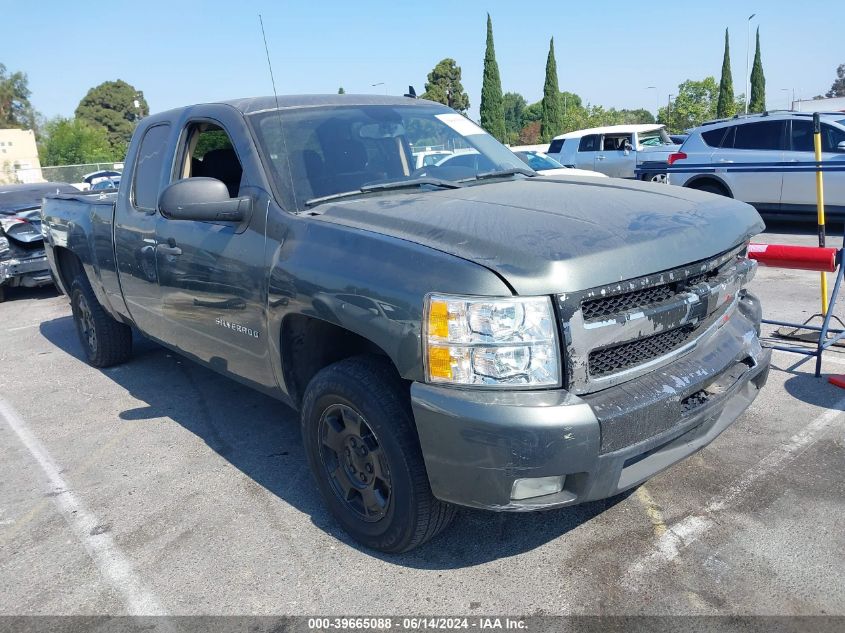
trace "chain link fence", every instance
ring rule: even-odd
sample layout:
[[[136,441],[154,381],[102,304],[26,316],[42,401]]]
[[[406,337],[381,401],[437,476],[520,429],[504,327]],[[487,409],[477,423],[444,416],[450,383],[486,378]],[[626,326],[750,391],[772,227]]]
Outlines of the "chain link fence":
[[[50,182],[57,182],[78,183],[82,182],[85,175],[96,171],[107,170],[122,171],[124,164],[121,162],[107,162],[105,163],[94,163],[74,165],[52,166],[41,167],[41,171],[43,179]]]

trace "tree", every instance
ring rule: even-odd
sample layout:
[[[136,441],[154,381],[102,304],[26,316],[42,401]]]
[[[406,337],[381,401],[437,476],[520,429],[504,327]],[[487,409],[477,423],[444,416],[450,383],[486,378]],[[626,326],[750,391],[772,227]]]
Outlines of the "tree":
[[[468,96],[461,83],[461,69],[452,58],[445,58],[439,62],[427,76],[427,80],[422,98],[442,103],[462,113],[466,112],[470,105]]]
[[[506,141],[506,132],[503,105],[503,99],[500,75],[495,55],[491,16],[487,13],[487,26],[486,47],[484,61],[480,108],[480,123],[483,128],[502,143]]]
[[[715,78],[711,76],[700,81],[688,80],[678,86],[678,93],[670,108],[665,107],[659,108],[658,121],[665,124],[671,132],[681,132],[691,127],[697,126],[704,122],[715,118],[718,94],[718,87]]]
[[[560,133],[563,126],[563,114],[558,82],[556,63],[554,52],[554,41],[551,37],[546,67],[546,74],[542,104],[541,130],[540,134],[543,142],[551,141],[554,136]]]
[[[724,53],[716,112],[716,118],[725,118],[732,117],[736,112],[735,99],[734,95],[731,68],[730,64],[729,35],[728,29],[726,27],[725,38]]]
[[[8,73],[6,66],[0,63],[0,128],[12,128],[35,129],[35,112],[30,102],[31,93],[28,87],[28,79],[26,74],[21,72]]]
[[[762,65],[761,56],[760,39],[759,26],[756,32],[756,45],[755,54],[750,79],[750,88],[749,113],[756,113],[763,112],[766,110],[765,101],[765,78]]]
[[[343,87],[342,86],[338,88],[337,94],[345,94],[345,91]]]
[[[92,125],[86,121],[78,118],[72,119],[58,117],[49,121],[43,126],[41,143],[39,145],[39,159],[42,165],[49,166],[78,164],[100,162],[110,162],[123,155],[116,156],[110,143],[105,128]]]
[[[826,94],[827,98],[841,97],[845,97],[845,64],[840,64],[837,69],[836,74],[837,76],[832,85],[830,90]]]
[[[526,107],[527,103],[523,96],[517,93],[509,92],[503,95],[502,99],[505,128],[508,142],[512,144],[517,142],[520,130],[524,127],[523,120],[523,114]]]
[[[119,157],[124,155],[133,131],[138,121],[149,114],[149,108],[142,92],[122,80],[105,82],[89,90],[75,111],[75,116],[92,124],[106,129],[111,146]]]

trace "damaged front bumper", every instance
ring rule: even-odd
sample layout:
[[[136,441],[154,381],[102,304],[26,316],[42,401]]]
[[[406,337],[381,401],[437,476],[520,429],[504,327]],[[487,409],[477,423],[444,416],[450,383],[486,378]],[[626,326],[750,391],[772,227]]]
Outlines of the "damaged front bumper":
[[[10,258],[0,260],[0,285],[12,286],[37,287],[52,283],[52,279],[47,258],[43,250],[37,255],[25,258]]]
[[[751,294],[725,324],[700,341],[694,350],[668,365],[617,386],[579,397],[564,390],[503,392],[456,389],[415,383],[411,387],[412,405],[431,488],[436,497],[456,504],[501,511],[528,511],[564,506],[610,497],[635,486],[710,443],[747,409],[767,380],[771,351],[761,348],[757,335],[759,320]],[[515,493],[514,482],[525,479],[543,481],[559,478],[558,492],[525,498]]]

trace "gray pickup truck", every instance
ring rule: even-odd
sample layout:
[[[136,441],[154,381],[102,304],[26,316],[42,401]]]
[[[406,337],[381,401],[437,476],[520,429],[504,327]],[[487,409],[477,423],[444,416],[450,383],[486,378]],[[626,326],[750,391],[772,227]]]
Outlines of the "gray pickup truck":
[[[363,545],[388,552],[409,551],[444,529],[458,505],[501,511],[528,511],[561,507],[620,494],[708,444],[744,412],[767,379],[770,358],[759,342],[760,305],[744,287],[756,270],[745,245],[764,226],[752,206],[701,192],[637,182],[537,176],[517,157],[469,120],[442,105],[410,98],[338,95],[246,99],[187,107],[144,118],[134,134],[117,194],[59,195],[46,200],[42,210],[47,256],[61,288],[69,297],[80,340],[90,363],[100,368],[129,359],[133,327],[162,345],[283,401],[300,411],[304,446],[319,492],[342,527]],[[428,145],[483,154],[485,169],[445,164],[414,167],[414,148]]]

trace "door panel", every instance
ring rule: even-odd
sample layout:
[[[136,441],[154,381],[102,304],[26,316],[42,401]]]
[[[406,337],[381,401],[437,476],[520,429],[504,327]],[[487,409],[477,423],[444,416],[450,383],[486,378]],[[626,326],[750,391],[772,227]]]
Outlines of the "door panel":
[[[140,329],[151,336],[158,337],[161,331],[160,312],[160,293],[156,260],[156,227],[159,217],[156,211],[157,195],[161,185],[166,161],[171,125],[153,125],[143,134],[133,167],[133,173],[125,178],[131,178],[131,185],[121,189],[116,207],[115,228],[115,245],[117,266],[122,293],[131,318]]]
[[[816,203],[816,180],[815,171],[784,172],[782,204],[792,206],[796,205],[805,206],[808,213],[812,213]],[[790,150],[785,153],[785,161],[811,163],[815,161],[813,142],[813,123],[808,120],[793,120],[792,125]],[[845,172],[823,172],[825,202],[826,206],[845,209]],[[845,153],[835,151],[839,141],[845,141],[845,132],[831,126],[822,125],[822,159],[824,163],[845,164]]]
[[[748,163],[769,163],[784,161],[785,120],[747,123],[738,125],[728,135],[721,149],[714,152],[711,159],[716,169],[716,173],[721,176],[730,189],[736,199],[770,209],[776,209],[780,206],[783,173],[777,169],[759,170]],[[720,166],[736,165],[741,167],[746,165],[755,171],[737,171],[729,169],[720,170]]]
[[[267,268],[264,261],[264,231],[268,198],[263,189],[250,185],[259,178],[247,170],[241,157],[250,154],[249,135],[246,129],[228,133],[221,122],[204,118],[186,121],[183,125],[173,180],[194,177],[213,177],[227,185],[231,197],[249,196],[252,200],[252,213],[246,221],[239,223],[160,219],[156,228],[156,257],[161,295],[161,318],[168,328],[161,338],[165,342],[222,372],[231,374],[269,388],[275,387],[275,377],[269,365],[269,347],[266,328],[266,300]],[[242,146],[231,145],[235,137]]]

